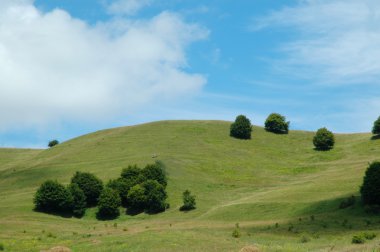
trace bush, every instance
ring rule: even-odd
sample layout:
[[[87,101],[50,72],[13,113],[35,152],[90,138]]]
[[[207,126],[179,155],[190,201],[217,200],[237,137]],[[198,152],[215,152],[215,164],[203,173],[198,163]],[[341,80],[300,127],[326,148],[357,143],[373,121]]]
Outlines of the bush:
[[[131,188],[135,185],[135,182],[132,180],[128,180],[123,178],[119,178],[115,180],[110,180],[106,186],[118,192],[122,202],[122,205],[126,207],[128,206],[128,193]]]
[[[363,183],[360,189],[361,195],[362,200],[365,205],[380,205],[380,162],[377,162],[377,161],[370,164],[365,173],[365,175],[363,179]]]
[[[157,161],[155,164],[152,164],[148,165],[141,171],[144,178],[144,181],[150,180],[154,180],[156,181],[165,187],[167,186],[167,180],[165,171],[163,166],[162,163],[161,163]]]
[[[332,149],[335,143],[335,141],[334,136],[332,132],[325,128],[320,128],[316,133],[316,134],[313,139],[313,143],[315,147],[317,150],[321,150],[323,151]]]
[[[101,180],[94,175],[90,173],[88,173],[76,172],[72,179],[71,178],[71,183],[76,183],[79,187],[84,193],[86,197],[86,201],[88,206],[94,206],[97,204],[99,196],[102,191],[103,187],[103,184]]]
[[[231,124],[230,129],[230,136],[233,137],[240,139],[251,139],[252,126],[250,120],[246,117],[244,115],[240,115],[236,117],[235,122]]]
[[[100,219],[112,219],[117,217],[121,214],[120,213],[119,207],[121,206],[121,200],[119,194],[115,190],[106,187],[102,192],[100,195],[98,204],[98,208],[97,217]]]
[[[5,249],[3,244],[1,242],[0,245],[0,251],[4,251],[4,249]]]
[[[356,201],[355,195],[354,197],[353,195],[349,197],[341,202],[339,206],[340,209],[344,209],[355,205]]]
[[[48,146],[49,148],[50,146],[50,148],[59,144],[59,141],[57,140],[51,140],[53,141],[49,141]]]
[[[363,237],[367,240],[374,240],[372,239],[376,238],[376,234],[374,233],[363,233]]]
[[[121,174],[121,178],[132,181],[135,181],[136,184],[138,184],[142,182],[142,170],[135,165],[133,166],[128,166],[128,167],[123,169]]]
[[[237,238],[241,237],[240,226],[239,228],[239,223],[236,223],[235,226],[235,228],[232,233],[232,237]]]
[[[73,200],[70,192],[62,185],[56,181],[48,180],[41,185],[35,194],[34,199],[35,209],[38,211],[53,213],[58,213],[69,212],[71,209]]]
[[[354,235],[352,239],[352,243],[355,244],[361,244],[365,243],[365,238],[363,236],[359,235]]]
[[[140,185],[135,185],[129,190],[127,198],[128,200],[128,207],[133,210],[136,211],[141,211],[145,209],[146,203],[145,189]]]
[[[278,134],[287,134],[289,129],[289,126],[290,122],[286,122],[286,118],[283,116],[277,113],[273,113],[269,115],[265,122],[265,129],[270,132],[272,132]]]
[[[81,217],[85,214],[86,208],[86,197],[84,193],[79,187],[77,184],[73,184],[73,183],[69,185],[68,189],[71,194],[72,198],[72,209],[73,215],[77,217]]]
[[[157,180],[149,180],[141,184],[144,189],[145,197],[145,211],[148,213],[156,213],[160,212],[165,211],[166,207],[166,202],[167,195],[164,186],[156,181]]]
[[[191,192],[188,190],[187,190],[183,192],[183,206],[180,207],[180,211],[188,211],[196,208],[195,196],[191,195]]]
[[[374,123],[372,130],[372,133],[378,135],[376,134],[380,134],[380,117],[378,117],[378,118]]]

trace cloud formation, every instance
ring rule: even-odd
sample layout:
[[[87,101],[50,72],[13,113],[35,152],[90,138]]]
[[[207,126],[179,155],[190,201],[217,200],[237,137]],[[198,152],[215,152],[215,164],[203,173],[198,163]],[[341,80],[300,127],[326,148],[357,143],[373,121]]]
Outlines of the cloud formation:
[[[126,114],[141,107],[159,104],[163,101],[193,94],[201,90],[206,81],[205,76],[186,72],[187,64],[185,50],[189,44],[207,37],[209,31],[197,25],[187,23],[178,15],[167,11],[147,20],[118,18],[91,26],[79,19],[75,19],[66,12],[58,9],[45,13],[38,10],[31,0],[1,0],[0,8],[0,129],[5,129],[16,125],[33,126],[66,120],[95,120],[120,113]]]
[[[375,0],[302,0],[293,7],[286,7],[256,21],[253,29],[257,30],[269,27],[282,27],[291,28],[301,36],[291,42],[285,43],[282,49],[286,56],[285,60],[276,61],[276,66],[287,72],[300,76],[313,79],[331,84],[355,84],[372,83],[379,84],[380,70],[380,2]]]

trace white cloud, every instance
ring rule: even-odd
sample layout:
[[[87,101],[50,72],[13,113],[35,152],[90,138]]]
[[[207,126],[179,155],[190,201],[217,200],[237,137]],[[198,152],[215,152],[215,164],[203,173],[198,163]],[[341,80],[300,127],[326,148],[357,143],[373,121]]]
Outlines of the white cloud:
[[[107,9],[110,14],[127,15],[132,15],[136,13],[141,9],[151,4],[153,0],[117,0],[110,3],[107,7]]]
[[[66,12],[58,9],[44,14],[35,8],[32,1],[22,0],[2,0],[0,6],[0,129],[8,128],[15,125],[34,126],[65,120],[94,120],[121,113],[126,114],[142,107],[157,106],[164,101],[190,95],[199,91],[207,80],[202,75],[186,73],[187,64],[185,50],[190,43],[206,38],[208,31],[198,26],[186,23],[176,14],[165,12],[149,20],[120,19],[91,26],[81,20],[73,18]]]
[[[304,77],[329,83],[344,84],[361,83],[372,83],[379,84],[380,70],[380,1],[374,0],[304,0],[292,7],[288,7],[272,13],[256,22],[254,28],[256,30],[271,26],[291,28],[300,33],[299,38],[285,44],[283,49],[287,58],[275,63],[279,69]]]

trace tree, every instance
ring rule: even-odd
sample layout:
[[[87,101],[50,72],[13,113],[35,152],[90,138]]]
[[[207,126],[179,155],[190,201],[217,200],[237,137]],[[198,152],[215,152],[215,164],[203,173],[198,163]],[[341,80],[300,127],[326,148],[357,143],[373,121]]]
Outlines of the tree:
[[[190,194],[192,193],[188,190],[185,190],[183,193],[183,206],[180,207],[180,211],[187,211],[192,210],[196,208],[195,196]]]
[[[123,169],[121,174],[121,178],[122,178],[127,180],[136,181],[136,184],[138,184],[143,181],[141,181],[142,172],[140,168],[135,165],[133,166],[128,166],[128,167]]]
[[[372,130],[372,133],[377,135],[380,134],[380,117],[378,117],[378,118],[374,123]]]
[[[77,184],[73,183],[68,186],[68,189],[71,194],[73,200],[72,201],[72,209],[73,215],[77,217],[81,217],[85,214],[86,208],[86,197],[83,191],[84,190],[81,190]]]
[[[142,174],[144,178],[144,181],[151,180],[155,180],[159,183],[165,187],[167,186],[167,182],[166,173],[164,169],[163,164],[160,162],[156,161],[155,164],[150,164],[146,165],[144,169],[142,169]]]
[[[251,139],[252,126],[250,121],[247,117],[243,115],[240,115],[236,117],[235,122],[231,124],[230,129],[230,136],[240,139]]]
[[[50,147],[50,148],[59,144],[59,141],[57,140],[51,140],[50,142],[49,140],[48,147]]]
[[[320,128],[316,133],[313,139],[313,143],[315,147],[317,150],[321,150],[323,151],[332,149],[335,143],[334,135],[332,132],[325,128]]]
[[[87,206],[94,206],[97,204],[99,196],[103,189],[103,184],[101,180],[94,175],[90,173],[76,172],[74,176],[72,177],[71,182],[77,184],[79,187],[84,193],[86,197]]]
[[[380,205],[380,162],[377,162],[377,161],[370,164],[365,173],[365,175],[363,179],[363,183],[360,189],[362,200],[365,205]]]
[[[71,195],[69,191],[61,184],[56,181],[48,180],[43,183],[39,188],[35,194],[34,198],[34,202],[35,208],[38,211],[52,213],[59,213],[70,212],[71,210],[73,200]]]
[[[102,192],[100,195],[98,204],[98,208],[97,217],[100,219],[113,219],[119,216],[120,212],[119,208],[121,205],[121,200],[119,194],[115,190],[106,187]]]
[[[142,211],[145,209],[146,203],[145,189],[139,184],[134,186],[129,190],[127,198],[128,204],[128,208],[129,208],[135,211]]]
[[[166,201],[167,195],[164,186],[156,181],[157,180],[147,180],[147,181],[141,184],[144,189],[145,199],[145,211],[148,213],[156,213],[160,212],[165,211],[166,207]]]
[[[286,122],[286,120],[285,116],[283,116],[277,113],[271,113],[267,118],[265,122],[265,129],[270,132],[272,132],[278,134],[287,134],[289,129],[289,126],[290,122]]]
[[[123,206],[127,207],[128,205],[128,194],[130,189],[134,186],[135,186],[134,180],[131,180],[122,178],[118,178],[118,179],[108,181],[107,187],[111,188],[111,189],[115,190],[119,193],[122,203]]]

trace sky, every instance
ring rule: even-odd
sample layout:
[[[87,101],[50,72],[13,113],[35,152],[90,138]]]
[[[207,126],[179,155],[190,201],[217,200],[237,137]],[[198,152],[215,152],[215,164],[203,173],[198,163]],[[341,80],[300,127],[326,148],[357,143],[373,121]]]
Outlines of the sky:
[[[84,134],[103,129],[131,125],[160,120],[198,119],[233,121],[238,114],[244,114],[256,125],[263,125],[266,118],[272,112],[282,113],[290,123],[290,130],[316,130],[324,126],[337,133],[369,132],[380,113],[380,2],[376,0],[212,0],[206,1],[192,0],[0,0],[0,147],[46,148],[48,140],[57,139],[62,142]]]

